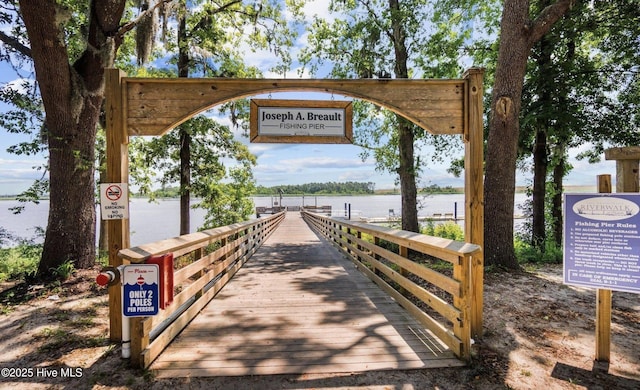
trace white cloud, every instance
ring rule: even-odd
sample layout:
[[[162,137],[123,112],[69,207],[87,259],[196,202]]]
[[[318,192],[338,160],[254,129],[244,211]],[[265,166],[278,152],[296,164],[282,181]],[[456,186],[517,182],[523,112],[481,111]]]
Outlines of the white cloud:
[[[356,182],[364,182],[373,181],[375,175],[370,171],[343,171],[338,177],[338,182],[345,182],[349,181]]]
[[[318,17],[324,19],[331,20],[335,19],[335,14],[330,13],[329,8],[330,0],[312,0],[306,2],[303,8],[303,11],[306,16],[305,19],[308,22],[312,21],[314,17]]]
[[[0,177],[18,177],[22,176],[26,173],[35,172],[34,167],[39,167],[46,163],[46,160],[30,159],[0,159]],[[36,176],[40,176],[40,172],[37,172]]]
[[[586,143],[570,150],[569,151],[569,159],[573,168],[566,177],[564,181],[565,185],[591,185],[595,186],[597,182],[597,176],[603,174],[610,174],[614,183],[615,183],[616,170],[616,165],[615,161],[611,161],[605,160],[604,155],[601,157],[601,161],[596,163],[590,163],[587,159],[577,160],[576,156],[583,152],[588,151],[594,147],[590,143]]]
[[[17,92],[25,94],[32,92],[29,90],[33,89],[35,81],[24,78],[19,78],[8,82],[2,86],[2,90],[13,90]]]
[[[0,194],[9,194],[14,195],[22,192],[28,188],[33,184],[34,180],[42,178],[42,171],[33,169],[42,165],[46,162],[44,160],[30,159],[26,159],[22,160],[18,159],[0,159]]]
[[[371,164],[363,162],[359,159],[355,159],[326,157],[302,157],[304,158],[288,159],[282,159],[281,162],[285,165],[296,167],[300,169],[328,168],[335,169],[340,169],[357,167],[362,166],[371,166]]]

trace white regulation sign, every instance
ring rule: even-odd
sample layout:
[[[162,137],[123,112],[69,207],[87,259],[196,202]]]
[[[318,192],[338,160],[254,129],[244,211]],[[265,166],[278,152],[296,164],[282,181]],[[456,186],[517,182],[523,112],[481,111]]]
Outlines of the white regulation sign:
[[[128,187],[126,183],[105,183],[100,184],[101,214],[103,220],[129,219],[128,195]]]

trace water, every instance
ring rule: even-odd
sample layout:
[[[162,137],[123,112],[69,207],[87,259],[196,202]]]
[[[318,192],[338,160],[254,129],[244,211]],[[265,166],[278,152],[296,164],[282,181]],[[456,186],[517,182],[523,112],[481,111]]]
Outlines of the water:
[[[150,203],[145,199],[131,199],[130,206],[131,245],[135,246],[179,235],[179,216],[180,204],[177,199],[161,200],[156,203]],[[310,196],[282,197],[283,206],[331,206],[334,215],[344,215],[345,205],[350,206],[352,217],[384,218],[389,216],[391,212],[397,216],[401,214],[401,199],[399,195],[369,195],[365,196]],[[38,205],[29,204],[21,214],[15,215],[8,209],[20,203],[12,200],[1,200],[0,205],[0,226],[15,236],[23,238],[34,238],[36,242],[42,242],[42,238],[36,236],[36,227],[46,229],[49,202],[45,200]],[[430,216],[436,213],[457,213],[458,218],[464,218],[464,194],[452,194],[450,195],[432,195],[419,198],[419,216]],[[205,211],[200,209],[193,209],[191,217],[191,230],[196,231],[204,222]],[[255,206],[271,207],[280,203],[280,197],[253,197]],[[522,204],[527,197],[523,194],[516,194],[516,204]],[[520,211],[516,206],[516,215]]]
[[[361,216],[370,218],[381,217],[387,217],[392,213],[397,216],[401,214],[401,199],[399,195],[369,195],[367,196],[288,196],[282,199],[282,206],[331,206],[334,215],[344,215],[345,206],[350,207],[352,217]],[[457,203],[458,216],[462,217],[464,213],[464,194],[453,194],[451,195],[433,195],[426,197],[419,197],[419,216],[429,216],[435,213],[454,213]],[[269,207],[280,202],[278,197],[257,197],[253,199],[257,206]]]

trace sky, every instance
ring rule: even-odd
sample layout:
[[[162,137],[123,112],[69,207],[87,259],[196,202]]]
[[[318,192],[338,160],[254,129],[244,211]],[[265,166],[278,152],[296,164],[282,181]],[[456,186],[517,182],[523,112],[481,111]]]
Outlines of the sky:
[[[254,174],[257,184],[269,187],[290,184],[301,184],[315,182],[343,182],[347,181],[374,182],[376,189],[389,189],[398,188],[395,175],[375,170],[375,161],[371,159],[363,161],[360,156],[361,148],[355,145],[333,144],[287,144],[251,143],[236,130],[236,139],[247,144],[251,152],[257,156],[257,165],[254,169]],[[42,165],[45,161],[44,156],[18,156],[7,152],[8,147],[27,140],[22,136],[10,134],[4,129],[0,127],[0,195],[8,195],[20,193],[29,187],[34,179],[41,178],[42,172],[33,168]],[[605,161],[595,164],[572,159],[573,170],[565,180],[565,185],[595,185],[597,174],[612,174],[615,178],[615,162]],[[447,172],[449,161],[442,163],[432,163],[423,171],[418,186],[433,185],[463,187],[463,178],[457,178]],[[265,78],[283,78],[282,74],[271,74],[267,70],[274,61],[272,54],[267,52],[259,52],[246,56],[248,65],[254,65],[263,70]],[[324,94],[273,94],[269,96],[275,99],[331,99],[342,100],[340,96],[331,97]],[[7,84],[15,83],[18,77],[5,63],[0,63],[0,88],[5,88]],[[328,17],[326,0],[318,0],[307,4],[307,15],[319,14],[323,17]],[[517,184],[522,185],[530,184],[530,174],[518,171]],[[296,58],[297,50],[306,43],[304,34],[299,40],[291,55]],[[287,77],[298,77],[296,68],[288,73]],[[0,105],[0,115],[7,110],[7,106]],[[448,157],[457,158],[463,156],[464,151],[460,150],[458,155]],[[569,152],[573,157],[578,153],[579,149]],[[581,148],[589,148],[588,144]]]

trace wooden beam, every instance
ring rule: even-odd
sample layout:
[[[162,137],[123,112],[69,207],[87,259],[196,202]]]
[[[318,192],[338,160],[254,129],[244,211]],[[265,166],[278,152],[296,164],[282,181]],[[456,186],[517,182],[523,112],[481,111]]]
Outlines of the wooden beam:
[[[640,160],[640,146],[631,146],[629,147],[620,147],[610,148],[605,151],[605,160]]]
[[[484,192],[483,121],[483,70],[478,68],[470,68],[463,76],[466,81],[465,130],[464,134],[465,148],[465,241],[477,245],[482,248],[484,244]],[[471,317],[470,324],[472,337],[480,337],[483,332],[483,309],[484,263],[482,251],[471,256],[471,290],[470,295]]]
[[[125,106],[123,96],[123,81],[124,73],[117,69],[106,69],[105,74],[105,102],[106,124],[106,154],[107,160],[106,175],[108,183],[128,183],[128,139],[125,120]],[[122,260],[118,255],[119,249],[130,247],[129,228],[129,219],[121,220],[107,220],[109,261],[110,266],[116,267],[123,264]],[[110,339],[116,341],[122,341],[122,308],[121,285],[109,286]]]
[[[127,123],[130,135],[160,135],[200,112],[212,107],[232,100],[270,92],[311,91],[334,94],[367,100],[386,108],[404,117],[433,134],[462,134],[464,125],[463,115],[465,80],[410,80],[406,79],[348,80],[313,79],[224,79],[220,78],[198,79],[164,79],[126,78]]]

